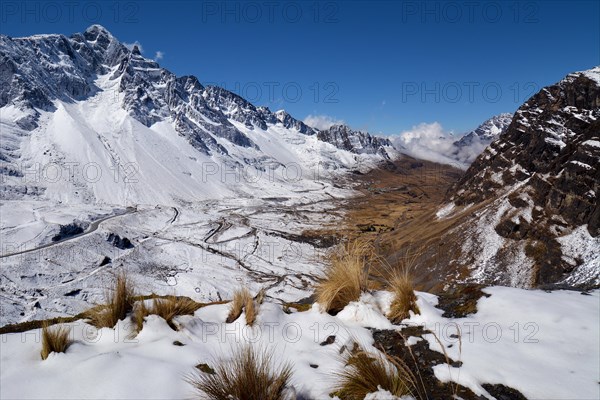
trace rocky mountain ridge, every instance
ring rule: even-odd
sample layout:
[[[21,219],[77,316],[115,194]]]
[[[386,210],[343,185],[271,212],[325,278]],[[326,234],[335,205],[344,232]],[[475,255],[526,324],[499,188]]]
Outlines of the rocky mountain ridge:
[[[480,238],[473,238],[474,247],[484,251],[495,247],[490,259],[500,266],[510,263],[517,264],[524,276],[530,273],[530,284],[535,286],[561,282],[572,284],[585,283],[600,284],[600,206],[598,199],[600,186],[600,66],[590,70],[570,74],[560,81],[541,90],[520,107],[505,132],[482,153],[448,193],[447,201],[458,206],[466,207],[490,203],[470,222],[476,226]],[[505,243],[499,247],[490,244],[496,234]],[[492,224],[493,231],[482,236],[485,224]]]
[[[266,107],[257,107],[236,94],[216,86],[203,86],[195,76],[176,76],[153,60],[144,57],[137,46],[129,49],[102,26],[94,24],[84,32],[67,37],[54,34],[16,38],[0,35],[0,107],[2,111],[3,143],[0,149],[0,173],[13,177],[22,176],[21,170],[36,162],[63,164],[78,156],[65,153],[65,144],[58,145],[66,136],[50,139],[47,133],[56,134],[65,126],[79,125],[73,134],[95,153],[108,151],[112,164],[138,163],[141,170],[150,170],[136,159],[148,153],[130,148],[141,139],[137,131],[144,131],[145,141],[159,133],[160,140],[175,140],[164,136],[164,129],[172,130],[191,145],[199,154],[187,156],[197,165],[187,165],[164,174],[200,176],[207,161],[239,170],[250,167],[265,171],[270,168],[284,169],[290,163],[299,164],[302,169],[321,170],[355,169],[361,157],[368,156],[367,166],[398,156],[390,141],[345,127],[319,131],[294,118],[283,110],[273,112]],[[4,198],[13,198],[16,193],[35,193],[45,188],[11,182],[4,189]],[[46,142],[43,149],[30,146],[32,136],[46,136],[34,142]],[[124,110],[126,115],[115,120],[112,116]],[[133,142],[126,145],[123,141],[128,134]],[[106,126],[112,126],[110,131],[102,132]],[[90,128],[97,133],[85,133]],[[125,121],[130,117],[137,122]]]
[[[122,107],[147,127],[167,118],[172,119],[180,133],[184,135],[201,151],[209,153],[213,151],[224,152],[223,148],[218,145],[214,137],[224,138],[239,146],[248,147],[255,145],[250,138],[231,124],[229,120],[240,122],[250,129],[257,127],[266,131],[268,125],[280,124],[289,129],[294,129],[306,135],[313,135],[318,132],[282,110],[274,113],[265,107],[256,107],[236,94],[215,86],[204,87],[194,76],[177,77],[154,61],[143,57],[136,45],[131,51],[102,26],[93,25],[83,33],[77,33],[68,38],[62,35],[40,35],[14,39],[3,35],[0,39],[0,55],[3,68],[0,72],[0,108],[13,103],[28,113],[16,123],[21,127],[28,130],[36,128],[39,115],[36,109],[52,110],[52,100],[79,101],[100,90],[93,82],[96,76],[112,72],[111,80],[120,80],[119,92],[123,94]],[[380,142],[363,133],[355,142],[373,145],[354,148],[350,141],[344,143],[344,150],[356,152],[386,152],[377,146]],[[355,134],[348,127],[346,133]]]

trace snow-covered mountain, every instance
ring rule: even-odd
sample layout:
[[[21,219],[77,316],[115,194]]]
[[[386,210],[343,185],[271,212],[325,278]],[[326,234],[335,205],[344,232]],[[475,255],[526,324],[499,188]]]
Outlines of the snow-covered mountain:
[[[473,140],[486,141],[490,143],[508,128],[513,117],[513,114],[507,113],[502,113],[487,120],[474,130],[466,134],[459,140],[454,143],[459,147],[467,146],[471,144]]]
[[[168,203],[174,199],[189,200],[227,196],[251,196],[257,193],[277,195],[300,187],[308,191],[327,175],[362,165],[367,167],[397,155],[388,141],[343,128],[347,137],[341,141],[308,126],[283,111],[271,112],[267,107],[257,107],[239,96],[222,88],[202,85],[194,76],[177,76],[141,54],[137,45],[130,50],[100,25],[93,25],[84,32],[67,37],[60,35],[38,35],[22,38],[0,37],[0,118],[2,141],[0,152],[0,172],[3,182],[0,198],[11,199],[34,195],[58,201],[79,203],[102,202],[111,204]]]
[[[368,132],[362,131],[355,131],[345,125],[334,125],[326,129],[318,132],[317,136],[319,139],[332,144],[339,148],[354,152],[361,154],[379,154],[384,158],[389,159],[389,155],[386,149],[393,146],[389,139],[371,136]]]
[[[506,113],[502,113],[489,119],[484,122],[474,130],[469,132],[453,143],[455,149],[452,155],[459,161],[468,164],[472,163],[484,149],[506,131],[512,120],[514,114]]]

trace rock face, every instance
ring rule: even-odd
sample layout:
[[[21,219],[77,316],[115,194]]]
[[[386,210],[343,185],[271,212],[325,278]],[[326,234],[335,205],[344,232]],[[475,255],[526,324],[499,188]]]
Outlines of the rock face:
[[[498,141],[493,143],[472,165],[455,187],[463,189],[450,198],[459,204],[479,202],[497,195],[498,190],[504,190],[523,182],[528,183],[519,191],[531,193],[536,201],[536,205],[545,209],[551,214],[562,215],[570,225],[588,224],[588,229],[593,236],[599,236],[600,211],[597,198],[600,181],[600,88],[597,80],[584,73],[570,75],[562,81],[544,89],[534,96],[518,110],[512,123]],[[600,69],[594,69],[596,73],[600,76]]]
[[[478,241],[480,249],[494,247],[493,260],[507,269],[509,263],[526,275],[531,272],[530,281],[522,284],[541,285],[560,282],[575,284],[598,284],[600,273],[600,208],[598,200],[600,185],[600,66],[591,70],[570,74],[559,82],[543,89],[519,108],[506,131],[479,156],[456,185],[448,192],[447,200],[459,206],[473,205],[485,207],[468,222],[480,226],[478,239],[473,238],[473,243]],[[492,232],[482,236],[483,224],[490,224],[504,241],[502,246],[491,246],[489,242],[494,240]]]
[[[332,144],[339,148],[347,150],[355,153],[380,154],[389,160],[389,156],[384,147],[391,147],[392,145],[389,139],[375,137],[366,132],[360,131],[355,131],[345,125],[334,125],[329,128],[318,132],[317,137],[321,140]]]
[[[317,130],[307,125],[303,122],[295,119],[289,114],[284,110],[280,110],[275,112],[275,116],[279,122],[282,122],[283,126],[289,129],[295,129],[300,132],[309,135],[313,135],[317,133]],[[263,108],[262,110],[268,111],[268,109]]]

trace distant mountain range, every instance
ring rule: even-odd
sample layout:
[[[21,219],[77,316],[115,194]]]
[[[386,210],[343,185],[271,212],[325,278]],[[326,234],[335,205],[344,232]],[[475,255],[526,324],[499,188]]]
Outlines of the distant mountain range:
[[[461,169],[466,169],[488,145],[496,139],[506,130],[512,119],[512,114],[503,113],[487,120],[474,130],[458,136],[444,131],[441,125],[437,122],[429,124],[424,123],[400,134],[391,136],[390,140],[398,150],[410,156],[434,162],[452,165]]]
[[[236,94],[219,87],[202,85],[194,76],[177,76],[141,54],[137,46],[129,49],[102,26],[93,25],[84,32],[67,37],[53,34],[16,38],[0,35],[0,119],[3,140],[0,150],[0,171],[4,182],[0,197],[6,199],[39,196],[67,202],[102,202],[119,204],[154,203],[224,196],[240,196],[285,192],[303,185],[308,188],[325,175],[355,168],[359,165],[369,167],[399,155],[388,140],[338,125],[320,132],[281,110],[274,113],[265,107],[257,107]],[[268,179],[238,179],[249,169],[255,175],[269,172]],[[48,165],[61,174],[58,179],[44,179]],[[238,178],[225,182],[223,171],[226,177],[238,174]]]

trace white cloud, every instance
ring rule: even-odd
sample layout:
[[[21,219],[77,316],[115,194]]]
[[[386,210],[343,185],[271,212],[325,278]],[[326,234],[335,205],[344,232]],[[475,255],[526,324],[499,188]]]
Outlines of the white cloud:
[[[133,49],[134,46],[138,46],[140,53],[143,53],[143,48],[140,42],[136,40],[135,42],[131,43],[125,43],[124,41],[123,45],[130,50],[134,50]]]
[[[458,139],[444,130],[441,124],[437,122],[431,123],[422,123],[412,128],[397,135],[390,136],[391,141],[398,150],[413,157],[426,160],[440,163],[453,165],[460,168],[466,168],[465,164],[456,160],[454,154],[458,149],[453,143]]]
[[[156,51],[154,59],[155,61],[159,61],[163,59],[164,57],[164,52],[160,51]]]
[[[330,116],[324,115],[313,115],[311,114],[306,117],[303,122],[307,125],[320,130],[326,129],[334,125],[338,125],[345,124],[344,120],[340,120]]]
[[[489,142],[483,142],[478,138],[474,138],[468,146],[464,146],[458,150],[457,155],[456,153],[456,158],[466,164],[471,164],[485,149],[488,145]]]

